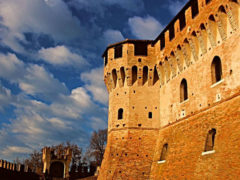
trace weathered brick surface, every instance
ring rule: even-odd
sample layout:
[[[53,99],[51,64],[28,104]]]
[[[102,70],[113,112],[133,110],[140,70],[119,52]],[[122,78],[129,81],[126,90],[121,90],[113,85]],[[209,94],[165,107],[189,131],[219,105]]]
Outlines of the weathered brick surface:
[[[218,179],[237,179],[240,175],[239,153],[240,137],[239,98],[240,86],[240,33],[239,28],[240,24],[239,1],[221,0],[212,0],[207,5],[205,0],[197,0],[199,13],[193,18],[191,8],[193,0],[191,0],[182,11],[154,41],[141,41],[147,43],[148,56],[134,56],[134,44],[140,41],[132,40],[128,40],[109,46],[103,56],[108,58],[104,70],[104,78],[109,94],[108,142],[98,179]],[[221,59],[222,67],[222,80],[216,84],[212,84],[211,66],[213,59],[217,56]],[[215,153],[202,156],[208,131],[216,128]],[[186,78],[188,89],[188,99],[180,103],[180,82]],[[166,163],[158,164],[164,143],[168,143]],[[114,46],[123,45],[123,52],[121,58],[114,59]],[[137,81],[133,84],[132,66],[137,66]],[[180,30],[180,18],[183,14],[186,20],[186,26]],[[124,111],[122,120],[118,120],[118,111],[121,107]],[[169,38],[169,29],[173,28],[175,34],[171,42]],[[154,69],[156,69],[159,79],[155,84],[154,80]],[[148,76],[143,74],[144,65],[148,67]],[[148,112],[152,112],[153,118],[148,117]],[[121,72],[120,68],[124,68],[125,77]],[[147,83],[143,83],[147,76]],[[161,48],[161,43],[166,45]],[[116,75],[113,74],[116,69]]]

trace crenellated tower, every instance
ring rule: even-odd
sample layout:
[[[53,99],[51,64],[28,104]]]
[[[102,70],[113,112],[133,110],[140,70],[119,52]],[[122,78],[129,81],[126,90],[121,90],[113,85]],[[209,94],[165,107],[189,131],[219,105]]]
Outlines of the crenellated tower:
[[[111,168],[100,174],[100,179],[107,176],[109,179],[121,176],[122,178],[133,177],[136,179],[143,179],[149,175],[153,156],[153,144],[155,144],[159,126],[159,78],[155,61],[155,48],[151,45],[152,41],[142,40],[128,40],[109,46],[104,55],[105,59],[104,78],[109,94],[109,103],[108,142],[108,146],[104,157],[105,165]],[[124,162],[129,162],[133,168],[126,167]],[[142,174],[138,174],[140,170]],[[102,167],[104,169],[104,162]]]

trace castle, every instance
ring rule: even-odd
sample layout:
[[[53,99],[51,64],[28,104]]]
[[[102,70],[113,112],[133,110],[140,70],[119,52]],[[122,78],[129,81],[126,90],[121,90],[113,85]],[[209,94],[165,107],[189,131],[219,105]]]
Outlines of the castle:
[[[240,0],[190,0],[155,40],[127,40],[108,46],[103,55],[104,61],[104,80],[109,93],[108,141],[98,179],[102,180],[115,179],[134,180],[159,179],[238,179],[240,175],[240,73]]]

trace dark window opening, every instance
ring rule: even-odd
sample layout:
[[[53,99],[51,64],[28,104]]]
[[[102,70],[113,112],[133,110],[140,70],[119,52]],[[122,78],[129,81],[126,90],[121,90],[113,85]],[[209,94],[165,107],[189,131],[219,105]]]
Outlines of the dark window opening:
[[[225,10],[224,6],[220,6],[218,10],[218,11],[226,14],[226,10]]]
[[[210,0],[206,0],[206,4],[210,3],[212,1]]]
[[[214,21],[215,21],[215,19],[213,15],[210,15],[209,18],[209,20]]]
[[[148,52],[147,54],[147,45],[149,44],[142,42],[138,42],[134,44],[135,50],[134,52],[135,56],[147,56]]]
[[[137,80],[137,73],[138,69],[137,71],[137,66],[133,66],[132,69],[132,86]]]
[[[222,67],[220,58],[217,56],[215,57],[214,58],[212,62],[211,68],[212,76],[212,82],[213,84],[221,80],[222,78]]]
[[[124,67],[121,67],[120,70],[120,72],[122,80],[123,85],[124,87],[125,79],[125,72]]]
[[[148,114],[148,118],[151,119],[152,119],[152,112],[149,112]]]
[[[204,151],[206,152],[207,151],[212,151],[214,148],[214,144],[216,132],[216,129],[212,128],[214,129],[212,129],[208,132],[206,140],[205,147]]]
[[[192,18],[194,18],[198,15],[199,11],[198,4],[198,0],[192,0],[191,2],[192,14]]]
[[[159,79],[159,77],[156,66],[154,68],[154,73],[153,84],[155,84]]]
[[[113,69],[112,72],[112,76],[114,85],[114,89],[116,87],[117,83],[117,74],[116,69]]]
[[[205,25],[203,24],[200,25],[201,30],[206,30]]]
[[[163,146],[160,158],[160,161],[166,160],[167,153],[168,149],[168,144],[167,143],[163,145],[165,146]]]
[[[187,83],[186,79],[183,79],[180,86],[180,102],[182,102],[188,99],[188,90]]]
[[[179,18],[180,28],[181,32],[183,30],[186,25],[186,20],[185,13],[182,13]]]
[[[120,46],[117,46],[113,49],[115,50],[114,53],[114,58],[118,58],[122,57],[122,45],[118,45]]]
[[[171,26],[169,29],[169,36],[170,42],[175,36],[175,31],[174,26]]]
[[[143,71],[143,86],[148,80],[148,67],[146,66],[144,66]]]
[[[160,47],[162,51],[165,47],[165,39],[164,34],[160,36]]]
[[[118,120],[124,119],[123,118],[123,109],[121,107],[118,111]]]

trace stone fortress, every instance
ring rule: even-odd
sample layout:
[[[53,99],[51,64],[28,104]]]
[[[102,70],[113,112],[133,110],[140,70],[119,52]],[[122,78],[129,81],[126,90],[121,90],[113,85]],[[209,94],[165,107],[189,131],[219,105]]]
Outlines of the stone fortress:
[[[108,46],[104,54],[104,80],[109,93],[108,141],[98,180],[119,179],[143,180],[152,179],[239,179],[240,175],[240,71],[240,0],[190,0],[155,40],[127,40]]]

